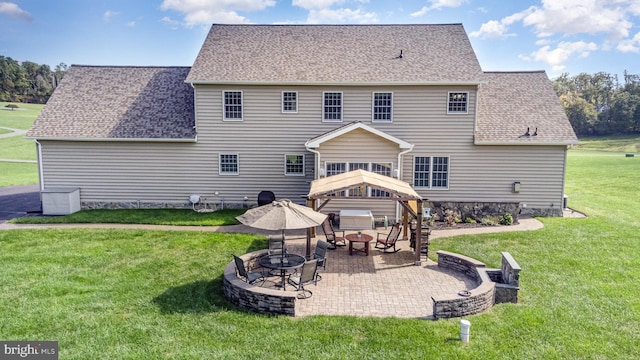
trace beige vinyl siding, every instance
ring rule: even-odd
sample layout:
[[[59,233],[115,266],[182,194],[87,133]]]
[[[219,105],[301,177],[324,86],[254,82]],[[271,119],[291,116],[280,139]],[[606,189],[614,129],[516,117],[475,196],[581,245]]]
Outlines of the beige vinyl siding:
[[[428,200],[441,201],[480,202],[484,201],[507,202],[522,202],[530,208],[557,208],[562,205],[566,152],[565,146],[472,146],[468,151],[454,152],[450,153],[449,172],[449,190],[416,188],[417,192]],[[406,157],[403,168],[404,174],[403,180],[413,184],[413,156],[441,156],[438,152],[430,153],[426,151],[415,151]],[[521,182],[521,192],[512,193],[512,184],[517,181]]]
[[[190,194],[197,193],[205,190],[205,186],[212,173],[218,174],[214,160],[202,161],[193,155],[194,144],[183,143],[77,142],[41,141],[43,157],[43,174],[45,188],[66,187],[81,187],[81,201],[150,201],[185,202]]]
[[[418,190],[421,195],[434,200],[475,201],[526,201],[531,206],[561,202],[562,182],[564,171],[564,147],[525,147],[475,146],[473,142],[476,95],[474,86],[372,86],[360,87],[195,85],[197,143],[113,142],[86,142],[42,141],[44,187],[80,186],[82,201],[153,201],[186,202],[189,194],[196,193],[217,201],[222,198],[227,202],[241,203],[246,195],[250,205],[255,204],[259,191],[272,190],[278,198],[289,198],[302,204],[316,173],[315,155],[305,149],[305,142],[354,121],[359,121],[415,145],[414,150],[403,157],[401,167],[402,179],[412,183],[413,155],[450,157],[449,190]],[[321,161],[391,162],[397,169],[398,145],[360,130],[323,143]],[[336,211],[341,208],[373,210],[375,216],[395,216],[396,202],[378,199],[331,201],[324,210]],[[343,123],[322,122],[322,91],[338,91],[343,93]],[[372,93],[378,91],[393,91],[393,123],[372,122]],[[243,94],[243,122],[223,121],[222,91],[242,90]],[[448,91],[469,91],[468,114],[447,114]],[[284,176],[284,154],[305,154],[305,176]],[[239,175],[218,176],[218,157],[220,153],[239,154]],[[281,113],[281,91],[298,91],[298,113]],[[535,171],[543,168],[556,170],[552,176],[541,180]],[[521,181],[521,194],[511,194],[510,188],[512,181]]]

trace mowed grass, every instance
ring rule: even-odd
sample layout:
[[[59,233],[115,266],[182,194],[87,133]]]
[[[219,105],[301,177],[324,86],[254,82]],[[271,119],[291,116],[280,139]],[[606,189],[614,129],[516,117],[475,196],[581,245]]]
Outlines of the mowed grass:
[[[38,183],[38,168],[36,163],[20,163],[4,161],[0,161],[0,186],[27,185]],[[18,105],[21,110],[10,110],[2,109],[8,102],[0,102],[0,127],[5,127],[13,129],[28,130],[45,105],[33,104],[11,103]],[[31,161],[35,161],[37,158],[35,141],[31,139],[25,139],[23,134],[15,136],[5,137],[0,138],[0,159]],[[0,133],[8,133],[8,130],[0,129]]]
[[[640,153],[640,135],[625,135],[624,136],[594,137],[581,138],[579,145],[574,146],[575,149],[580,150],[593,150],[604,151],[619,152]]]
[[[226,209],[208,213],[199,213],[190,209],[123,209],[115,210],[98,209],[94,210],[86,210],[63,216],[52,216],[21,218],[14,219],[10,222],[17,223],[46,224],[61,223],[111,223],[134,224],[166,225],[181,226],[215,226],[239,224],[235,217],[243,214],[246,210],[232,209]]]
[[[40,104],[31,104],[4,102],[0,102],[0,127],[7,127],[17,129],[27,130],[32,126],[33,122],[43,109],[44,105]],[[12,110],[3,109],[8,104],[16,104],[20,109]]]
[[[522,267],[519,304],[499,304],[486,313],[471,316],[471,343],[463,344],[459,340],[459,319],[431,321],[412,319],[311,316],[303,318],[273,317],[243,312],[226,301],[221,290],[222,272],[232,255],[266,247],[266,239],[258,235],[178,231],[105,230],[17,230],[0,232],[0,262],[3,266],[0,279],[0,339],[52,339],[60,341],[60,359],[114,358],[147,359],[170,358],[197,359],[289,359],[294,358],[331,359],[627,359],[636,357],[640,342],[640,237],[638,231],[640,185],[637,180],[640,158],[626,158],[620,153],[570,151],[566,189],[571,207],[588,213],[588,219],[541,218],[545,226],[543,230],[446,238],[433,241],[431,254],[440,249],[462,253],[485,262],[491,267],[500,267],[500,251],[509,251]],[[411,299],[396,299],[399,305]]]
[[[20,185],[25,185],[38,184],[38,167],[37,163],[29,163],[7,162],[0,161],[0,187]]]

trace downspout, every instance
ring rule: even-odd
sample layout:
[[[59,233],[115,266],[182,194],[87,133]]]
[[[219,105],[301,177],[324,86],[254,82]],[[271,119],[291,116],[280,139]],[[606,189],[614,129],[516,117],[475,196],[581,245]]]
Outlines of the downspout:
[[[41,145],[36,138],[34,140],[36,144],[37,152],[38,169],[40,186],[40,191],[44,191],[44,178],[43,174],[42,155]]]
[[[408,149],[399,153],[398,156],[397,167],[398,165],[398,179],[402,179],[402,173],[401,171],[402,167],[401,162],[402,156],[412,151],[413,151],[414,145],[415,144],[411,144],[411,147]],[[400,206],[398,202],[396,200],[396,212],[395,221],[397,222],[400,217]]]
[[[316,154],[317,164],[314,160],[314,180],[319,179],[319,169],[321,161],[320,160],[321,156],[319,151],[315,150],[312,148],[308,147],[308,142],[306,142],[305,145],[306,150],[307,150],[315,154]]]

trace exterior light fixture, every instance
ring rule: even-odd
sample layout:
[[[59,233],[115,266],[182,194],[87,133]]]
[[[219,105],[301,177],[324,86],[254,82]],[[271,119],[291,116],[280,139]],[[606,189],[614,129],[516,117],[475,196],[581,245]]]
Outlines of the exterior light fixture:
[[[521,189],[521,184],[518,180],[517,182],[514,182],[513,185],[512,189],[513,193],[519,193]]]

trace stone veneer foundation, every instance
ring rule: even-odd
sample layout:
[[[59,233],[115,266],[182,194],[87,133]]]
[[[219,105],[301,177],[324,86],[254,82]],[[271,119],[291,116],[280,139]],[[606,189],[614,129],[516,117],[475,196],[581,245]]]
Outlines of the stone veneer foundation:
[[[472,218],[479,222],[486,216],[501,216],[506,213],[510,213],[517,224],[519,214],[525,214],[533,216],[562,216],[562,209],[558,207],[545,209],[539,208],[522,208],[519,203],[469,202],[426,202],[424,206],[432,208],[432,214],[438,215],[440,219],[444,218],[444,212],[449,209],[453,210],[458,218],[462,219],[463,221],[467,218]],[[115,202],[85,202],[81,203],[81,210],[98,209],[151,209],[164,208],[187,209],[191,209],[191,203],[186,203],[129,201]],[[244,202],[240,203],[232,202],[216,202],[214,203],[207,203],[207,209],[211,211],[219,210],[224,208],[231,209],[245,209],[254,206],[254,203]]]

